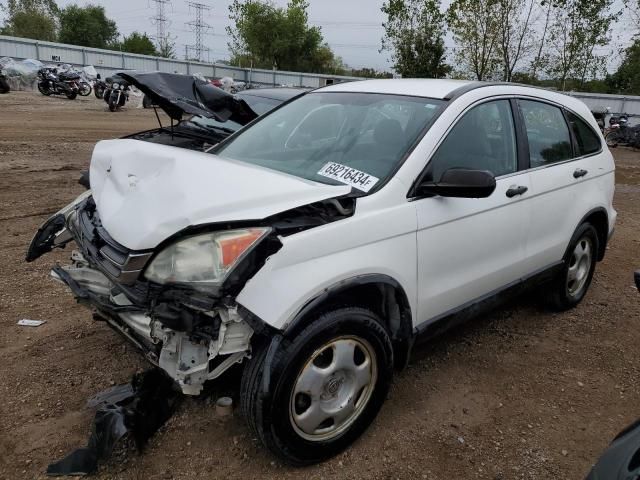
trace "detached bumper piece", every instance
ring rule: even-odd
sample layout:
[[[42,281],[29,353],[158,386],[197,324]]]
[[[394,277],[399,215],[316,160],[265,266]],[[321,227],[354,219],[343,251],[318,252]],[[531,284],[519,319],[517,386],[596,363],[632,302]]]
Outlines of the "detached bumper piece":
[[[107,459],[111,454],[115,446],[126,436],[131,438],[135,443],[137,450],[141,452],[147,441],[172,415],[179,402],[180,394],[173,389],[173,381],[156,368],[133,377],[131,383],[114,387],[99,394],[90,400],[88,406],[97,408],[91,433],[86,447],[75,450],[61,460],[48,466],[46,474],[50,476],[69,476],[88,475],[97,471],[99,462]]]

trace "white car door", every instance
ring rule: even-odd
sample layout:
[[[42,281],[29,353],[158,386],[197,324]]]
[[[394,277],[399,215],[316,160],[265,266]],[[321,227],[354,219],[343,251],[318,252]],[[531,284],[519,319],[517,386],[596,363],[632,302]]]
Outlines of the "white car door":
[[[598,177],[601,164],[599,155],[603,153],[599,138],[584,121],[575,115],[553,104],[521,98],[518,102],[521,111],[527,135],[530,157],[530,170],[532,186],[532,209],[531,234],[528,239],[527,252],[531,268],[543,269],[561,261],[575,229],[587,210],[590,200],[590,190],[593,184],[589,180]],[[576,142],[575,146],[572,145],[572,137],[567,120],[570,122]]]
[[[444,171],[450,168],[489,170],[496,178],[496,190],[487,198],[474,199],[437,196],[415,200],[418,225],[417,240],[418,262],[418,322],[421,329],[433,321],[494,293],[515,282],[528,273],[525,260],[525,243],[530,222],[529,191],[530,186],[529,173],[522,170],[524,152],[517,139],[519,131],[513,115],[516,105],[514,100],[496,99],[477,104],[461,115],[439,145],[426,167],[426,176],[436,183]]]

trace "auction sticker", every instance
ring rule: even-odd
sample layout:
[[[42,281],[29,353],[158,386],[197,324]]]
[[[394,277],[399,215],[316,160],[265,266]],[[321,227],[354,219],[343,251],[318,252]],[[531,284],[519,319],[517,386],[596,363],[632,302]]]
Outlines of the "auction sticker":
[[[353,168],[338,163],[330,162],[321,168],[317,175],[319,175],[336,180],[342,183],[349,185],[362,191],[367,192],[376,185],[380,178],[378,178]]]

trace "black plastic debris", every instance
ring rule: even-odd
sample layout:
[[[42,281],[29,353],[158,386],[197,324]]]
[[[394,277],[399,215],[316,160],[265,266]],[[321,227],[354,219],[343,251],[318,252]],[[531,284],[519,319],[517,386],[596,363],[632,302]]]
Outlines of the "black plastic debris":
[[[89,475],[97,470],[99,462],[108,458],[116,445],[123,437],[128,436],[134,441],[138,452],[141,452],[148,439],[170,418],[178,404],[181,394],[175,390],[173,381],[157,368],[133,376],[130,384],[115,386],[100,393],[88,401],[88,406],[97,408],[91,433],[87,447],[77,449],[61,460],[48,466],[46,474],[50,476],[81,475]]]

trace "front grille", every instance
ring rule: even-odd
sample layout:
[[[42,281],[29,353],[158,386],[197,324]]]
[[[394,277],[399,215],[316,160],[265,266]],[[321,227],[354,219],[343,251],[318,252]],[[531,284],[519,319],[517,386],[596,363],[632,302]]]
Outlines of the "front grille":
[[[135,283],[153,252],[132,251],[121,245],[110,237],[102,225],[99,216],[92,199],[91,198],[81,205],[77,213],[76,222],[77,229],[72,229],[77,243],[82,249],[86,259],[117,283],[128,285]]]

